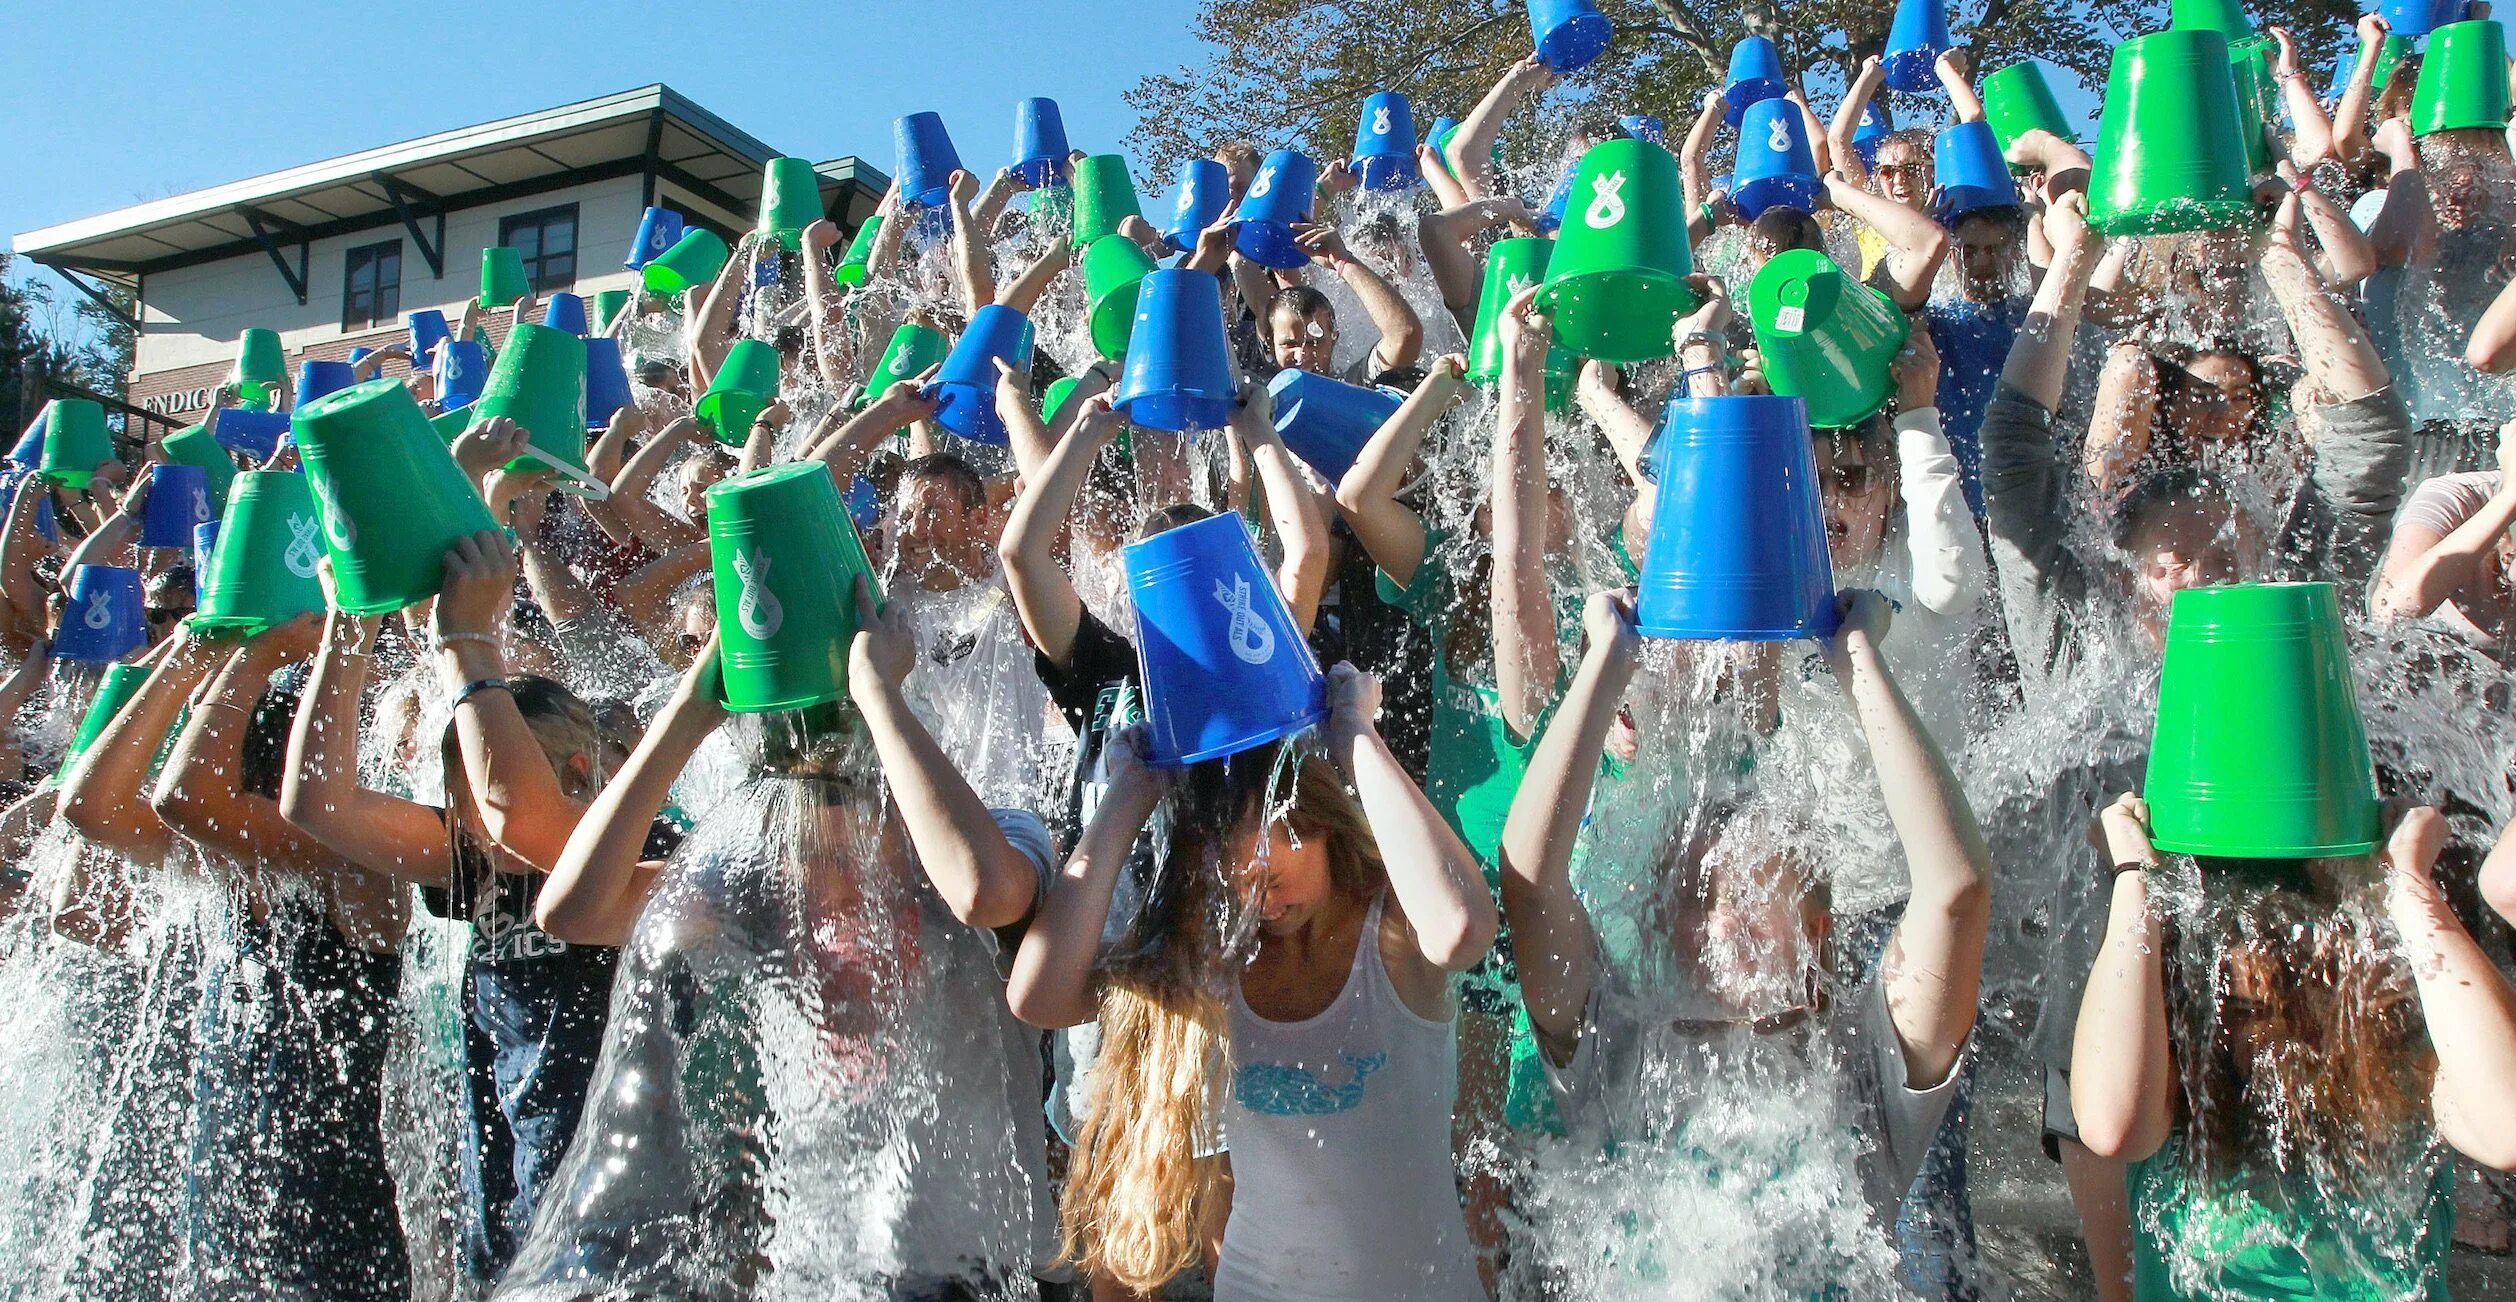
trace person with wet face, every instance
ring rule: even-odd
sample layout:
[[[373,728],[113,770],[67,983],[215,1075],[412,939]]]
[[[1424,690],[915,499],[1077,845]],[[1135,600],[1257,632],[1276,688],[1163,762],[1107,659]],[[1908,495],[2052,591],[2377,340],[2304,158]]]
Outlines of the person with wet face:
[[[1453,1171],[1450,1116],[1457,1076],[1448,976],[1474,964],[1494,939],[1495,909],[1470,855],[1377,735],[1378,683],[1345,664],[1330,672],[1326,754],[1299,758],[1271,747],[1174,771],[1152,767],[1141,727],[1111,743],[1119,758],[1108,796],[1074,848],[1017,956],[1007,994],[1016,1013],[1032,1024],[1062,1028],[1097,1019],[1102,1039],[1093,1106],[1078,1137],[1061,1203],[1066,1253],[1090,1271],[1132,1289],[1154,1288],[1199,1257],[1199,1210],[1216,1200],[1219,1172],[1195,1158],[1218,1124],[1231,1143],[1230,1204],[1214,1276],[1215,1298],[1451,1299],[1482,1296]],[[1134,844],[1163,805],[1174,812],[1150,907],[1132,922],[1126,954],[1103,960],[1103,940]],[[1223,1099],[1194,1063],[1227,1063]]]
[[[2453,1220],[2448,1147],[2487,1167],[2516,1167],[2516,993],[2458,920],[2434,874],[2447,829],[2437,809],[2415,808],[2399,819],[2379,856],[2305,861],[2166,857],[2152,847],[2146,802],[2127,793],[2106,809],[2094,833],[2109,861],[2107,924],[2075,1019],[2079,1062],[2070,1089],[2083,1143],[2106,1158],[2130,1163],[2141,1298],[2444,1296]]]
[[[1503,895],[1528,1011],[1562,1117],[1577,1142],[1670,1147],[1713,1144],[1698,1161],[1722,1163],[1718,1140],[1665,1115],[1668,1066],[1707,1052],[1748,1052],[1739,1035],[1811,1037],[1842,1052],[1842,1075],[1820,1087],[1874,1143],[1851,1174],[1875,1232],[1885,1235],[1948,1106],[1971,1035],[1990,914],[1990,855],[1952,770],[1880,658],[1889,623],[1888,601],[1873,592],[1847,592],[1839,599],[1840,627],[1827,649],[1833,675],[1865,738],[1912,889],[1880,966],[1837,994],[1826,979],[1829,930],[1825,871],[1731,819],[1700,837],[1677,837],[1656,879],[1674,883],[1667,934],[1656,938],[1683,989],[1642,989],[1643,974],[1611,966],[1632,956],[1610,954],[1571,875],[1571,862],[1591,815],[1598,757],[1635,675],[1641,644],[1628,594],[1593,595],[1584,619],[1588,647],[1560,708],[1542,736],[1502,838]],[[1590,1251],[1617,1256],[1625,1233],[1611,1219],[1591,1232]],[[1683,1227],[1662,1226],[1658,1253],[1684,1252]],[[1807,1250],[1858,1253],[1851,1244]]]
[[[1259,323],[1272,370],[1299,369],[1343,379],[1353,384],[1370,384],[1383,373],[1414,365],[1421,347],[1423,328],[1413,309],[1384,278],[1354,256],[1331,225],[1305,227],[1298,239],[1317,264],[1332,269],[1358,297],[1380,337],[1368,353],[1340,371],[1335,364],[1339,334],[1335,309],[1327,296],[1309,285],[1293,284],[1276,289]]]

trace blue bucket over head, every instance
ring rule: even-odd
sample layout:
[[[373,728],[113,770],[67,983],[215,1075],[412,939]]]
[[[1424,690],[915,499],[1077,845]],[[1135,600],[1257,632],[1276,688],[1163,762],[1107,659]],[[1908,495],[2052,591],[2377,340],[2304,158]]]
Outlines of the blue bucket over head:
[[[1397,191],[1411,188],[1416,178],[1414,146],[1415,135],[1410,103],[1403,93],[1380,92],[1366,98],[1358,124],[1352,161],[1366,190]]]
[[[443,311],[428,309],[406,313],[405,321],[409,336],[410,363],[413,370],[429,370],[433,364],[433,352],[439,343],[451,337],[451,330]]]
[[[294,406],[301,408],[326,395],[350,387],[358,382],[354,365],[350,362],[307,359],[300,362],[296,378]]]
[[[210,564],[221,522],[214,519],[197,525],[194,531],[191,559],[195,578],[195,599],[197,603],[203,599],[206,583],[210,573]]]
[[[207,473],[203,466],[175,463],[160,463],[152,470],[144,507],[139,546],[187,548],[192,545],[194,528],[214,518],[209,499]]]
[[[1222,162],[1208,158],[1192,159],[1183,165],[1171,220],[1164,234],[1173,248],[1185,252],[1193,248],[1200,233],[1220,220],[1231,203],[1229,170]]]
[[[83,564],[69,576],[66,601],[51,652],[58,659],[89,663],[107,663],[120,659],[146,644],[146,625],[140,572],[132,568]]]
[[[1315,195],[1317,168],[1308,156],[1292,150],[1276,150],[1264,157],[1240,206],[1236,248],[1244,256],[1271,268],[1288,269],[1306,265],[1310,258],[1295,243],[1294,224],[1308,221]]]
[[[1741,126],[1731,199],[1743,219],[1752,221],[1765,212],[1779,207],[1813,213],[1820,185],[1801,109],[1789,100],[1769,99],[1750,106]]]
[[[1613,35],[1612,25],[1591,0],[1528,0],[1527,8],[1536,55],[1550,70],[1559,75],[1569,75],[1587,66],[1608,48]]]
[[[896,174],[902,199],[931,208],[943,208],[948,202],[950,178],[955,171],[964,170],[939,114],[924,111],[895,119]]]
[[[648,263],[672,247],[685,234],[686,220],[678,211],[662,206],[649,206],[644,211],[633,246],[623,264],[627,270],[642,270]]]
[[[547,303],[542,325],[574,335],[583,336],[589,333],[588,311],[585,299],[579,295],[563,292],[553,294]]]
[[[1653,450],[1656,508],[1642,566],[1637,613],[1640,630],[1648,636],[1683,639],[1761,641],[1825,636],[1833,631],[1835,595],[1810,429],[1804,404],[1797,397],[1729,396],[1675,399],[1666,405]]]
[[[1957,123],[1940,131],[1934,153],[1936,191],[1933,206],[1940,221],[1952,225],[1969,212],[2020,204],[2020,198],[1994,132],[1986,121]]]
[[[1013,308],[998,303],[981,307],[948,354],[927,393],[938,403],[934,419],[939,425],[973,441],[1004,446],[1010,438],[994,399],[1000,376],[995,364],[999,358],[1026,374],[1031,364],[1033,329],[1028,316]]]
[[[1236,396],[1222,312],[1220,281],[1202,270],[1158,269],[1147,274],[1139,284],[1135,317],[1112,406],[1133,424],[1156,430],[1220,429],[1228,423]]]
[[[7,457],[9,461],[24,469],[34,469],[40,465],[46,435],[48,428],[48,407],[28,426],[20,441]]]
[[[1535,223],[1541,234],[1551,234],[1561,227],[1568,208],[1575,167],[1569,161],[1556,181],[1540,211]]]
[[[1899,0],[1882,55],[1882,71],[1888,88],[1909,93],[1941,91],[1935,67],[1937,60],[1951,45],[1944,0]]]
[[[286,414],[239,407],[217,409],[210,415],[209,426],[215,441],[229,450],[243,453],[260,461],[269,460],[290,428],[290,417]]]
[[[1124,563],[1137,620],[1137,639],[1153,763],[1171,767],[1228,756],[1299,733],[1326,717],[1325,681],[1314,656],[1264,567],[1245,524],[1237,514],[1224,514],[1165,531],[1124,548]]]
[[[615,414],[634,400],[618,340],[605,336],[595,336],[585,339],[586,361],[586,419],[590,429],[606,429]]]
[[[1734,128],[1740,125],[1745,110],[1752,104],[1783,97],[1789,88],[1778,49],[1768,37],[1751,35],[1743,38],[1733,47],[1723,94],[1726,107],[1726,120]]]
[[[1333,484],[1342,479],[1377,430],[1396,412],[1406,396],[1391,389],[1359,386],[1290,367],[1280,372],[1269,385],[1275,429],[1287,448]]]
[[[1016,105],[1015,150],[1011,171],[1035,189],[1064,184],[1068,180],[1070,148],[1059,107],[1053,99],[1035,97],[1021,100]]]
[[[491,365],[485,346],[476,340],[449,340],[441,350],[438,369],[438,403],[441,411],[453,411],[469,405],[481,396]]]

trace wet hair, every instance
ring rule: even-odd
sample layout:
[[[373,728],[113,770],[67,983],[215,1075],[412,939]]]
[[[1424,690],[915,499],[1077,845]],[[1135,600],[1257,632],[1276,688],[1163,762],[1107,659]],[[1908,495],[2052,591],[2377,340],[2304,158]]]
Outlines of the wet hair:
[[[1333,304],[1320,290],[1307,285],[1294,285],[1278,289],[1269,302],[1270,315],[1289,309],[1303,320],[1324,313],[1333,315]]]
[[[513,675],[508,678],[510,696],[546,757],[565,784],[565,765],[571,755],[584,754],[590,763],[588,792],[599,789],[604,780],[601,740],[592,708],[565,685],[538,675]],[[472,804],[456,720],[449,718],[440,737],[441,778],[446,802],[450,861],[457,866],[455,887],[458,899],[468,899],[472,879],[490,867],[485,848],[465,829],[466,813]]]
[[[1998,226],[2004,235],[2013,240],[2021,238],[2026,234],[2028,220],[2025,208],[2018,204],[2003,204],[1974,209],[1959,216],[1952,225],[1952,232],[1972,222],[1987,222]]]
[[[1787,251],[1802,249],[1824,251],[1824,230],[1811,214],[1788,208],[1770,208],[1748,224],[1747,234],[1750,240],[1770,256]]]
[[[1192,503],[1178,503],[1158,508],[1145,516],[1139,528],[1136,540],[1141,541],[1172,529],[1211,518],[1216,513],[1202,506]]]
[[[1261,151],[1252,143],[1240,140],[1230,140],[1217,145],[1213,151],[1213,159],[1231,165],[1244,163],[1253,168],[1261,161]]]
[[[975,510],[985,506],[987,499],[986,483],[965,459],[953,454],[938,452],[919,457],[907,462],[900,468],[896,490],[904,490],[910,481],[932,480],[946,485],[965,509]],[[888,498],[896,504],[899,495],[896,491]]]

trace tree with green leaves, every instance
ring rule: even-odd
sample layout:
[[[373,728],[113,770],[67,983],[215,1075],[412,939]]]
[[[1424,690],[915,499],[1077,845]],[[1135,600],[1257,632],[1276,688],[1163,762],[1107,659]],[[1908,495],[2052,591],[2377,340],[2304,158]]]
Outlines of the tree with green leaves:
[[[1129,140],[1137,164],[1161,178],[1227,139],[1303,149],[1324,160],[1349,148],[1363,99],[1378,90],[1407,92],[1423,131],[1436,115],[1463,116],[1511,62],[1530,53],[1530,39],[1523,0],[1203,0],[1194,27],[1210,49],[1203,64],[1146,77],[1125,96],[1140,118]],[[1771,37],[1821,110],[1828,108],[1863,58],[1881,52],[1895,7],[1891,0],[1750,0],[1727,10],[1686,0],[1600,0],[1617,31],[1609,53],[1570,80],[1557,101],[1607,114],[1646,113],[1664,118],[1674,136],[1693,120],[1705,90],[1721,84],[1732,44],[1752,32]],[[2098,90],[2118,41],[2168,25],[2166,0],[1990,0],[1951,6],[1951,34],[1972,48],[1977,73],[2033,56],[2067,68]],[[2321,67],[2343,45],[2359,7],[2350,0],[2299,0],[2280,13],[2256,12],[2256,21],[2289,27],[2312,66]]]
[[[0,421],[5,419],[8,443],[64,385],[120,400],[126,392],[137,337],[128,322],[81,295],[75,303],[64,303],[51,286],[22,276],[11,254],[0,252]],[[116,286],[108,291],[125,315],[132,310],[132,296]]]

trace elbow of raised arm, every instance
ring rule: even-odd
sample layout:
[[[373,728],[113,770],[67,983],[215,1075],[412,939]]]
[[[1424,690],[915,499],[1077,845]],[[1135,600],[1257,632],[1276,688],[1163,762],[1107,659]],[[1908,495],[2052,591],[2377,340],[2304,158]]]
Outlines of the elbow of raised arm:
[[[1032,864],[1017,853],[1007,851],[1010,862],[991,865],[982,864],[968,875],[971,883],[967,889],[944,892],[945,903],[958,921],[973,928],[994,929],[1016,925],[1031,914],[1037,893],[1036,881]]]
[[[1088,996],[1049,989],[1050,983],[1042,975],[1018,965],[1007,985],[1008,1009],[1024,1024],[1045,1030],[1065,1029],[1093,1020],[1098,1011]]]
[[[1498,918],[1489,901],[1486,907],[1465,909],[1447,925],[1431,932],[1419,933],[1418,939],[1427,960],[1446,971],[1461,972],[1474,967],[1489,953],[1498,936]]]

